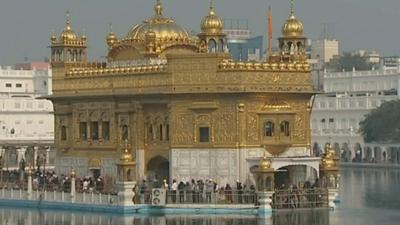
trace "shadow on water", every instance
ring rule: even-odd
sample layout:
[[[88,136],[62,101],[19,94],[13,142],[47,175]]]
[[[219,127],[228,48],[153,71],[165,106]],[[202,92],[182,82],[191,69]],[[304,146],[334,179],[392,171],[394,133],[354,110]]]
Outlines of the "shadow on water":
[[[324,210],[312,211],[284,212],[280,212],[268,217],[260,217],[248,215],[179,215],[157,216],[123,216],[111,214],[97,214],[70,212],[54,211],[49,210],[47,211],[28,209],[22,209],[0,208],[0,224],[5,225],[36,225],[40,224],[47,225],[132,225],[329,225],[329,212]]]

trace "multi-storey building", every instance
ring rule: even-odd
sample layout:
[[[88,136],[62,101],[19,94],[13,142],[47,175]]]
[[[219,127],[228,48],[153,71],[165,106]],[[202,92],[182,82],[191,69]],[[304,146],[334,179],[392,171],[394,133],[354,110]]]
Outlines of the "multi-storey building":
[[[14,67],[0,67],[0,151],[2,158],[3,169],[16,169],[23,158],[26,162],[26,165],[36,166],[39,156],[39,162],[43,166],[52,164],[51,160],[54,156],[53,142],[54,136],[54,123],[53,106],[50,100],[36,98],[50,95],[52,87],[52,73],[48,63],[25,63],[19,64]]]
[[[320,60],[323,63],[328,63],[334,56],[338,56],[339,54],[339,44],[338,40],[332,39],[324,39],[320,40],[314,40],[312,41],[311,50],[311,58]]]
[[[371,110],[377,108],[384,102],[399,99],[400,81],[400,70],[397,68],[389,68],[383,67],[379,70],[363,71],[339,72],[329,73],[325,72],[324,77],[324,94],[317,95],[313,104],[312,123],[312,134],[313,148],[315,152],[323,148],[324,144],[328,142],[332,143],[338,153],[342,152],[342,158],[347,161],[355,160],[358,161],[364,160],[369,161],[373,160],[377,161],[381,161],[393,156],[397,158],[398,150],[393,149],[390,153],[387,148],[369,143],[365,143],[362,136],[359,131],[359,124]]]
[[[224,21],[224,28],[223,33],[227,34],[226,35],[227,41],[227,46],[234,60],[251,61],[259,61],[263,58],[264,54],[263,45],[263,36],[251,37],[251,32],[248,27],[248,20],[229,19]]]

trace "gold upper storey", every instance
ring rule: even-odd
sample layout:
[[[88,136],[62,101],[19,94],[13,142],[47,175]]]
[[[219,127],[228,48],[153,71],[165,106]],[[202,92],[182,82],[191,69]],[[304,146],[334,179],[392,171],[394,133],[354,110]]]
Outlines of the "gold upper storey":
[[[175,86],[184,85],[185,81],[187,86],[202,85],[214,86],[215,92],[220,85],[226,87],[232,84],[232,90],[253,92],[256,88],[259,91],[268,90],[257,86],[276,86],[269,91],[279,91],[304,92],[313,93],[310,76],[310,67],[304,52],[280,52],[270,56],[264,62],[252,62],[234,61],[229,54],[223,52],[215,53],[209,51],[203,40],[190,34],[173,20],[168,18],[164,17],[162,3],[158,0],[154,8],[155,14],[141,24],[133,26],[127,34],[125,38],[119,39],[115,33],[111,31],[106,39],[109,49],[107,63],[63,62],[53,62],[53,68],[63,66],[62,76],[55,74],[53,90],[56,95],[65,92],[72,92],[76,93],[82,90],[87,91],[89,86],[94,90],[121,87],[128,88],[129,84],[137,83],[130,88],[139,88],[138,93],[152,93],[146,89],[159,93],[157,88],[163,87],[169,90],[175,90]],[[209,39],[213,35],[222,32],[223,25],[222,21],[216,14],[214,8],[210,7],[208,15],[203,18],[201,25],[202,34],[207,33]],[[284,40],[287,36],[291,40],[303,40],[303,27],[294,25],[301,22],[294,18],[293,9],[289,18],[286,22],[282,34]],[[68,18],[67,25],[62,34],[62,38],[72,30]],[[70,41],[80,39],[73,35],[70,35]],[[52,46],[57,44],[52,37]],[[227,88],[220,88],[221,92],[225,92]],[[84,85],[86,81],[93,85]]]

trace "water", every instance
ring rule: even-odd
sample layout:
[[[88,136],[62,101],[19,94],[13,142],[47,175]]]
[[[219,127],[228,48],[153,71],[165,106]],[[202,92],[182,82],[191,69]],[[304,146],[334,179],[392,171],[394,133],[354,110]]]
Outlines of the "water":
[[[0,225],[90,225],[94,224],[105,225],[218,225],[400,225],[400,170],[396,169],[342,169],[341,203],[335,211],[331,212],[324,210],[293,212],[288,211],[275,214],[271,217],[261,218],[254,216],[222,215],[185,215],[163,216],[145,217],[147,216],[133,216],[123,217],[119,215],[107,214],[95,214],[75,212],[51,211],[47,211],[31,209],[0,208]]]

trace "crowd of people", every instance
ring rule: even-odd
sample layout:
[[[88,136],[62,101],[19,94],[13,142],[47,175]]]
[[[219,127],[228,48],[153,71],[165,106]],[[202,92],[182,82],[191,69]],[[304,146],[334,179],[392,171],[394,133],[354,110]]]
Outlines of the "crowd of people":
[[[32,188],[35,190],[57,191],[70,192],[71,190],[71,177],[63,174],[59,175],[56,174],[55,171],[45,170],[47,171],[40,170],[36,170],[32,175]],[[92,192],[101,193],[105,193],[104,184],[104,178],[100,176],[96,177],[90,176],[83,177],[76,177],[76,191],[88,193]],[[27,188],[27,180],[26,171],[17,170],[13,170],[3,174],[3,181],[1,186],[7,188]],[[112,194],[116,194],[116,191],[106,191]]]
[[[250,204],[254,204],[256,199],[255,194],[255,189],[254,185],[247,185],[237,180],[235,186],[231,186],[230,184],[220,185],[213,179],[204,179],[185,181],[183,180],[178,182],[175,178],[170,185],[165,178],[161,184],[156,178],[151,183],[143,179],[139,186],[139,194],[141,199],[141,203],[146,203],[150,201],[151,189],[154,188],[161,188],[166,190],[166,199],[167,203],[227,203]]]
[[[288,187],[288,189],[285,185],[281,185],[279,189],[275,190],[275,191],[272,197],[272,207],[277,209],[300,208],[312,208],[324,206],[327,206],[328,202],[328,193],[326,189],[320,189],[320,182],[317,178],[316,181],[312,184],[307,180],[301,188],[293,184]]]

